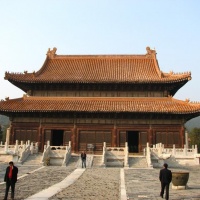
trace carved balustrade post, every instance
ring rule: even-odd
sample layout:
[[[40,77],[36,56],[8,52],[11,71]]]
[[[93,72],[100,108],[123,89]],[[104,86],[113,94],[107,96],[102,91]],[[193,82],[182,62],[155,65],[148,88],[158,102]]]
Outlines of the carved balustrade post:
[[[8,150],[8,144],[9,143],[5,142],[5,149],[4,149],[6,153]]]
[[[172,155],[175,156],[176,154],[175,144],[173,144],[173,148]]]
[[[15,148],[14,153],[18,153],[18,140],[16,140]]]
[[[34,150],[33,142],[31,142],[31,144],[30,149],[32,155]]]

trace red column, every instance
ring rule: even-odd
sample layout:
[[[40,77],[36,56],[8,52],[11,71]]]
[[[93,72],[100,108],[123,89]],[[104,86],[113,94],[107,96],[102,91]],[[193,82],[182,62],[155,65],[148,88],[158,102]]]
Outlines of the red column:
[[[41,130],[41,145],[43,150],[44,150],[45,140],[45,136],[46,138],[45,133],[45,129],[43,127]]]
[[[38,144],[38,148],[43,151],[44,143],[44,134],[42,134],[42,128],[43,127],[39,126],[38,131],[38,139],[37,140]]]
[[[76,144],[76,136],[77,132],[76,134],[77,130],[75,123],[74,126],[72,130],[72,139],[71,137],[72,143],[72,152],[75,152],[79,150],[75,148],[78,146]]]
[[[150,147],[153,143],[153,131],[151,125],[148,132],[149,133],[148,136],[148,141]]]
[[[183,148],[185,143],[185,129],[183,125],[181,128],[180,135],[180,137],[181,141],[180,139],[181,143],[181,147]]]
[[[113,132],[112,143],[113,148],[114,147],[117,147],[117,129],[115,124],[112,132]]]

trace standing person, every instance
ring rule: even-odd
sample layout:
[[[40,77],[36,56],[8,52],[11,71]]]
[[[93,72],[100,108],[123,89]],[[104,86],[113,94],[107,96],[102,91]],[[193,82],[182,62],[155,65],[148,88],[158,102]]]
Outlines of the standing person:
[[[86,169],[86,154],[84,150],[81,154],[82,166],[83,169],[83,164]]]
[[[165,192],[165,196],[166,200],[169,200],[169,186],[172,179],[172,173],[168,168],[168,164],[165,163],[163,166],[164,168],[160,170],[159,179],[161,183],[161,190],[160,195],[163,199],[164,191],[165,190],[166,190]]]
[[[7,200],[9,189],[11,185],[11,199],[14,200],[15,184],[17,181],[18,168],[15,165],[14,167],[14,163],[11,161],[10,163],[9,161],[9,165],[6,169],[5,177],[4,178],[4,182],[6,182],[6,187],[4,200]]]

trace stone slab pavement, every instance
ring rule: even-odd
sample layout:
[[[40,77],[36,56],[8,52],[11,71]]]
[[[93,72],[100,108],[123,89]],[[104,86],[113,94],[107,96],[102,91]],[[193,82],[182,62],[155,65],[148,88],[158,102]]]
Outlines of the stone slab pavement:
[[[79,200],[84,199],[93,200],[102,200],[106,199],[111,200],[138,200],[142,199],[155,200],[163,199],[159,196],[160,192],[160,188],[159,173],[160,169],[126,169],[106,168],[104,169],[89,169],[85,171],[78,181],[73,183],[72,185],[58,193],[49,199],[54,200],[62,199],[67,200]],[[170,169],[173,171],[181,171],[186,170],[190,172],[190,177],[188,183],[188,188],[185,190],[173,190],[170,184],[170,200],[200,200],[200,167],[189,167],[191,168],[175,169]],[[93,176],[97,176],[94,180]]]
[[[156,200],[163,199],[159,196],[160,192],[160,183],[158,178],[160,169],[129,169],[125,170],[125,180],[127,196],[127,199],[132,200],[149,199]],[[200,166],[196,166],[198,167],[192,167],[181,169],[172,169],[168,168],[173,172],[174,171],[190,171],[188,185],[188,189],[184,190],[178,190],[172,189],[172,184],[170,184],[169,199],[172,200],[200,200]]]
[[[163,199],[159,196],[160,190],[160,183],[158,179],[160,169],[137,169],[129,168],[131,169],[115,168],[87,168],[86,170],[80,169],[81,172],[75,181],[71,181],[70,175],[74,174],[76,170],[73,168],[53,166],[49,166],[41,168],[27,175],[19,179],[16,185],[16,196],[15,200],[20,200],[25,199],[34,195],[45,193],[50,194],[43,198],[38,198],[38,200],[50,199],[53,200],[92,200],[130,200],[145,199],[159,200]],[[188,189],[184,190],[175,190],[170,187],[170,200],[200,200],[200,165],[195,167],[187,167],[183,169],[170,169],[173,171],[188,170],[190,173],[188,184]],[[3,199],[5,188],[5,184],[0,184],[0,199]],[[57,186],[57,190],[54,194],[47,191],[52,191],[52,186]],[[27,171],[19,166],[19,171]]]

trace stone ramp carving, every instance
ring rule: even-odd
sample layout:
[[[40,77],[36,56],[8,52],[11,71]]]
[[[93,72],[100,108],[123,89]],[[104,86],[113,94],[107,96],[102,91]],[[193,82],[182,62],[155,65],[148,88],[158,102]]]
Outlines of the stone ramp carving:
[[[42,165],[41,161],[42,159],[42,153],[38,153],[36,154],[30,154],[28,158],[23,162],[23,165],[29,166],[34,165]]]
[[[188,166],[183,162],[185,160],[180,159],[180,160],[177,159],[173,156],[170,157],[165,159],[157,157],[155,153],[154,155],[152,152],[151,157],[151,159],[153,167],[154,168],[162,168],[164,163],[166,163],[170,166],[168,167],[177,168],[185,168],[183,167]]]

